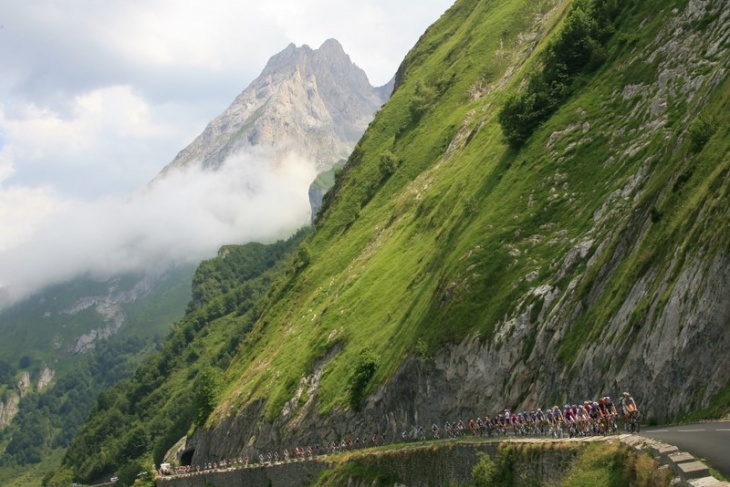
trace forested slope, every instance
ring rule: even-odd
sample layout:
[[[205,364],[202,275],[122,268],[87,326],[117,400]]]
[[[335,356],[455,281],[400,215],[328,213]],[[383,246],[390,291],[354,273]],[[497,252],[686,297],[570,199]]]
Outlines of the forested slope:
[[[158,460],[193,425],[202,424],[215,406],[216,395],[222,383],[220,375],[228,366],[239,344],[260,314],[264,296],[291,268],[290,255],[308,231],[302,230],[287,240],[265,245],[257,243],[223,246],[217,257],[203,262],[193,277],[192,298],[184,318],[176,323],[161,348],[139,367],[131,379],[123,380],[102,394],[76,439],[66,453],[64,464],[73,466],[73,477],[85,481],[98,480],[115,471],[119,472],[125,481],[133,479],[140,470],[152,470],[152,455]],[[60,485],[72,476],[68,468],[56,473],[56,482]]]

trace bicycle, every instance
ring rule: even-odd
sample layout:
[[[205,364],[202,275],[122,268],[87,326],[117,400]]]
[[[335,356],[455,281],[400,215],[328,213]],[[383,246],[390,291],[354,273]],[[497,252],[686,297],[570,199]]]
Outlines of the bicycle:
[[[639,411],[633,411],[629,417],[628,424],[629,428],[628,428],[631,433],[639,433],[641,428],[640,421],[641,417]]]

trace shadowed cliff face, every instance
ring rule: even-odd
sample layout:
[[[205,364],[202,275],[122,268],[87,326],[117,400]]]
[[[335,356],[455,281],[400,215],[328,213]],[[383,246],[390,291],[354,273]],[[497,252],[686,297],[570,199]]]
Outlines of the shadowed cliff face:
[[[227,110],[209,124],[201,135],[185,149],[162,171],[162,175],[175,168],[194,166],[217,169],[234,153],[257,146],[273,150],[273,164],[291,152],[312,162],[318,171],[328,170],[335,162],[347,157],[374,115],[390,94],[371,86],[365,73],[353,63],[336,40],[330,38],[318,49],[313,50],[308,46],[296,47],[293,43],[270,59],[262,73],[235,100]]]
[[[282,408],[272,417],[266,401],[256,396],[234,415],[225,399],[212,425],[198,430],[188,441],[198,459],[289,445],[329,442],[343,435],[366,436],[376,431],[392,434],[420,425],[494,414],[506,407],[523,409],[633,392],[646,416],[664,419],[706,407],[728,384],[730,333],[730,234],[730,171],[727,158],[728,134],[709,136],[707,148],[693,146],[693,121],[707,117],[718,127],[720,114],[730,106],[727,94],[730,53],[722,41],[729,33],[727,2],[706,0],[666,9],[658,19],[645,11],[624,13],[646,27],[641,49],[617,47],[620,61],[597,72],[582,91],[517,156],[507,153],[501,174],[484,184],[502,198],[461,199],[451,219],[440,214],[451,194],[443,179],[465,188],[469,185],[453,176],[481,141],[482,153],[501,150],[487,127],[495,106],[489,95],[512,83],[522,58],[516,55],[492,85],[480,80],[469,89],[469,109],[461,109],[439,158],[406,184],[383,178],[383,197],[367,195],[355,216],[336,226],[356,179],[368,173],[368,142],[387,135],[366,133],[358,158],[351,158],[321,223],[321,234],[354,236],[365,219],[371,232],[345,269],[324,277],[317,298],[298,297],[310,310],[281,298],[281,316],[303,316],[331,334],[343,333],[349,338],[375,314],[382,319],[371,331],[379,334],[389,319],[399,324],[383,345],[368,341],[383,365],[391,353],[404,353],[397,366],[382,374],[357,413],[340,403],[319,414],[337,386],[327,382],[341,368],[352,367],[354,339],[309,367]],[[433,242],[442,252],[422,266],[409,268],[409,254],[433,225],[440,229]],[[409,76],[417,78],[424,54],[416,49],[404,65],[397,98],[411,89],[417,98],[429,90],[409,87]],[[448,337],[425,353],[399,343],[409,326],[420,329],[423,337]],[[389,301],[379,294],[402,269],[409,269],[408,291]],[[432,303],[419,322],[399,310],[419,310],[405,295]],[[274,377],[248,370],[242,376],[274,386]],[[335,260],[337,246],[315,236],[326,256]],[[306,326],[293,320],[284,327],[290,340]],[[387,251],[391,253],[387,274],[373,272]],[[469,2],[460,2],[451,14],[469,18]],[[503,311],[483,329],[477,324],[495,308]],[[619,32],[617,44],[640,42],[627,32]],[[471,216],[498,212],[502,205],[510,219]],[[548,23],[555,10],[538,17],[536,33]],[[537,36],[525,31],[515,36],[527,45]],[[438,51],[428,36],[421,40],[426,52]],[[389,308],[387,314],[361,303],[370,301]],[[488,275],[491,283],[483,284],[490,263],[502,270]],[[268,356],[250,363],[276,363],[275,352]],[[394,135],[393,153],[407,128]],[[321,317],[335,308],[342,318]],[[348,305],[359,308],[359,316],[348,315]],[[429,32],[451,31],[439,23]],[[348,295],[360,292],[358,301],[348,301]],[[250,394],[248,383],[241,379],[239,386]],[[263,319],[275,322],[275,310]],[[438,100],[424,110],[437,110]],[[507,304],[497,301],[496,295],[509,299]],[[513,186],[499,193],[499,184]],[[459,250],[444,247],[444,239]],[[378,152],[369,159],[383,161]],[[432,274],[434,285],[426,290]]]

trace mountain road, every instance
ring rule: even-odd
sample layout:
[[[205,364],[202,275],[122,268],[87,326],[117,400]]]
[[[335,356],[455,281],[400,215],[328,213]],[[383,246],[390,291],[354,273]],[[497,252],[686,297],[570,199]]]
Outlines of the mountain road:
[[[679,449],[706,460],[710,465],[726,477],[730,479],[730,421],[726,422],[721,421],[674,426],[648,427],[642,430],[640,435],[646,437],[662,441],[671,445],[676,445]]]

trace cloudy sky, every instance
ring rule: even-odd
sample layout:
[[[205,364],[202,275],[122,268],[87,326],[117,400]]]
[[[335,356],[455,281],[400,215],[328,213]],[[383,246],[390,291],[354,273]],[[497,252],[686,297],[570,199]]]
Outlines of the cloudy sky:
[[[303,200],[283,196],[302,185],[289,175],[238,174],[242,178],[260,177],[267,192],[257,200],[241,199],[234,184],[228,184],[232,200],[221,198],[220,182],[187,174],[185,197],[171,185],[152,195],[139,191],[261,72],[268,58],[292,43],[317,47],[327,38],[336,37],[354,62],[366,71],[373,85],[385,84],[423,31],[451,5],[454,0],[268,0],[264,2],[251,0],[3,0],[0,4],[0,270],[0,285],[31,289],[78,274],[133,269],[143,265],[153,255],[165,254],[183,238],[194,241],[189,248],[177,248],[174,253],[196,259],[212,253],[224,242],[272,238],[297,222],[286,221],[281,227],[260,229],[253,215],[262,215],[261,205],[281,213],[268,215],[267,221],[291,219],[284,200],[298,208]],[[257,211],[242,210],[231,216],[230,204],[248,208],[259,206]],[[211,238],[195,239],[204,230]],[[209,204],[212,193],[219,201]],[[299,178],[310,178],[299,169]]]

